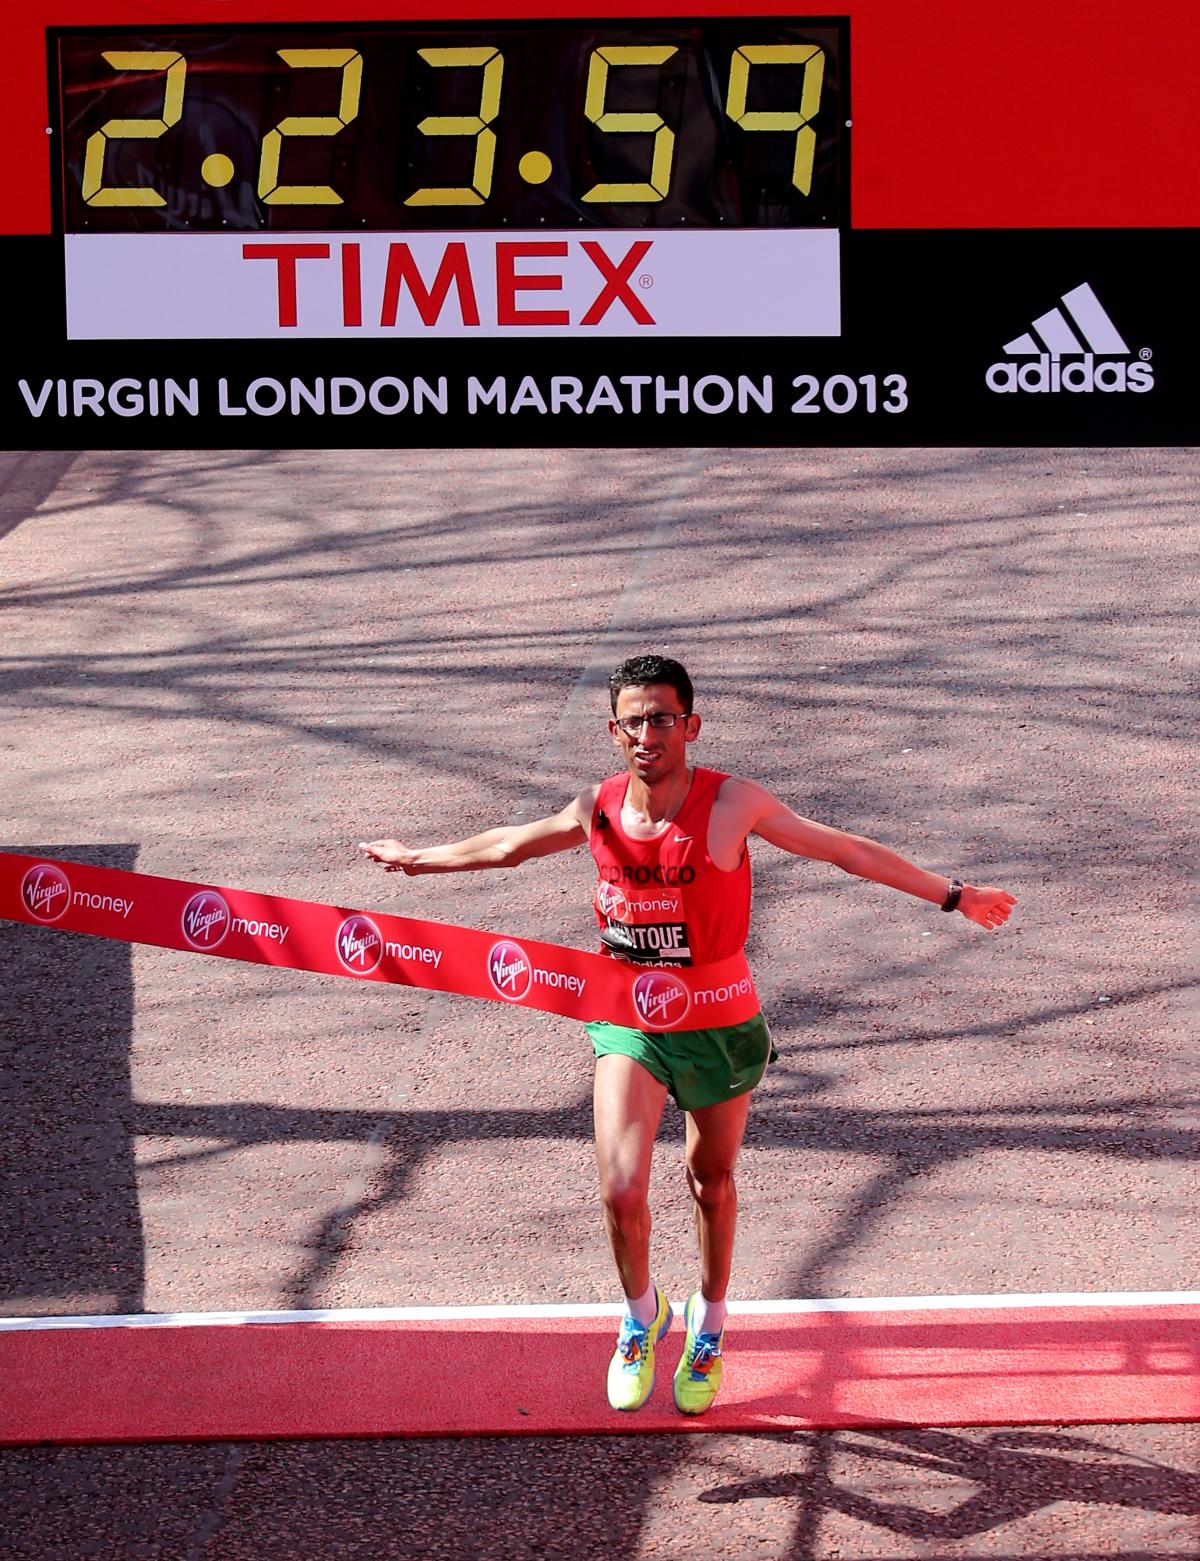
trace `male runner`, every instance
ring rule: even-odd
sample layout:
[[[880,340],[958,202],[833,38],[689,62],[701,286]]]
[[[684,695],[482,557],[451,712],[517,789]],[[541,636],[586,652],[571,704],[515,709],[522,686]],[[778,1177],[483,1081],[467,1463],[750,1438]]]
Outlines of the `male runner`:
[[[880,844],[800,817],[760,785],[687,764],[687,749],[701,734],[689,675],[678,661],[650,655],[627,659],[610,676],[610,732],[625,769],[582,792],[558,814],[528,824],[503,826],[453,844],[416,850],[386,839],[359,847],[388,870],[416,874],[514,866],[588,842],[599,871],[594,903],[604,949],[616,957],[659,965],[708,965],[741,953],[751,912],[747,838],[753,834],[792,854],[821,861],[964,915],[990,931],[1004,925],[1016,900],[998,887],[975,887],[920,868]],[[693,1200],[702,1282],[685,1306],[686,1340],[674,1381],[675,1404],[684,1413],[699,1414],[711,1405],[721,1383],[724,1322],[737,1210],[733,1168],[745,1131],[751,1093],[774,1054],[761,1012],[740,1024],[713,1029],[648,1032],[602,1022],[586,1026],[596,1057],[594,1096],[596,1148],[605,1223],[627,1304],[608,1374],[608,1400],[615,1409],[637,1410],[653,1391],[655,1348],[671,1323],[671,1307],[650,1276],[648,1188],[655,1135],[668,1092],[686,1114],[686,1176]]]

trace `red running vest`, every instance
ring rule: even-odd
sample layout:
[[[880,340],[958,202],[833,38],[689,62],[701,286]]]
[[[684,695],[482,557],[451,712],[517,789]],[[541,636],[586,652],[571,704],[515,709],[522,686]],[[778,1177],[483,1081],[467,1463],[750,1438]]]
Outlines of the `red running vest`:
[[[601,782],[588,841],[599,872],[593,901],[605,949],[626,959],[657,965],[704,965],[741,953],[748,933],[751,902],[751,873],[748,850],[737,868],[727,873],[712,862],[707,847],[710,814],[726,774],[698,767],[693,770],[691,786],[677,817],[653,840],[631,839],[621,826],[621,813],[631,776],[626,770]]]

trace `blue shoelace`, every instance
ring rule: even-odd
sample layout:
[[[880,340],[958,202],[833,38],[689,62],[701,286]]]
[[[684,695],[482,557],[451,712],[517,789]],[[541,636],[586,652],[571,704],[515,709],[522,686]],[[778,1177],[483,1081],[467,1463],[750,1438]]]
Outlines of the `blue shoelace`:
[[[719,1335],[698,1335],[689,1368],[693,1373],[703,1376],[711,1367],[713,1363],[721,1354]]]
[[[645,1356],[649,1330],[627,1315],[622,1321],[618,1347],[628,1366],[637,1365]],[[636,1342],[637,1354],[633,1354],[631,1348]]]

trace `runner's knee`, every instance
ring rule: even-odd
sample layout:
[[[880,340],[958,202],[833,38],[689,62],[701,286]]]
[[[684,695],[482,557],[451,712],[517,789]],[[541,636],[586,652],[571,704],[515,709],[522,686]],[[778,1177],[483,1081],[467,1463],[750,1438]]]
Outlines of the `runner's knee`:
[[[636,1175],[627,1175],[615,1172],[601,1178],[601,1195],[604,1207],[618,1224],[632,1218],[636,1218],[646,1209],[648,1196],[648,1185],[645,1179]]]
[[[716,1209],[722,1206],[734,1191],[734,1178],[731,1170],[721,1169],[700,1171],[688,1166],[687,1179],[694,1200],[705,1209]]]

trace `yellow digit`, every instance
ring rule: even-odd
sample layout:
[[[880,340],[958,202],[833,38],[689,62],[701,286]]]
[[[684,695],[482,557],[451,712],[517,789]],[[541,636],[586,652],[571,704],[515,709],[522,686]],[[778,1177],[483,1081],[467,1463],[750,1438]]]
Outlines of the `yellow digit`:
[[[818,45],[743,45],[734,52],[731,62],[726,114],[745,131],[797,131],[792,177],[792,184],[805,195],[810,194],[816,145],[816,133],[809,124],[818,111],[823,78],[824,52]],[[800,108],[792,111],[746,111],[750,69],[753,64],[802,65]]]
[[[286,64],[295,69],[340,69],[343,73],[337,114],[328,116],[289,116],[264,135],[258,177],[258,196],[267,204],[325,205],[342,204],[342,198],[330,185],[280,185],[278,179],[284,136],[333,136],[357,117],[360,105],[363,65],[361,54],[353,48],[325,49],[296,49],[276,51]]]
[[[81,196],[88,205],[99,207],[131,207],[162,206],[167,203],[160,193],[149,187],[103,187],[103,167],[108,138],[154,139],[177,123],[181,117],[187,63],[177,51],[134,51],[102,51],[102,58],[117,71],[165,71],[164,99],[161,118],[110,119],[88,138],[85,151]]]
[[[664,199],[669,191],[675,135],[657,112],[608,112],[605,108],[609,66],[660,65],[677,52],[676,46],[621,46],[595,49],[590,59],[585,98],[585,116],[604,132],[654,134],[649,183],[598,183],[580,196],[582,201],[612,203],[655,202]]]
[[[421,187],[404,201],[412,206],[480,205],[490,196],[493,177],[496,135],[489,127],[499,111],[503,71],[503,56],[491,45],[418,49],[418,54],[433,68],[482,67],[481,97],[478,115],[471,116],[428,116],[417,125],[418,131],[427,136],[475,136],[477,140],[470,187]]]

